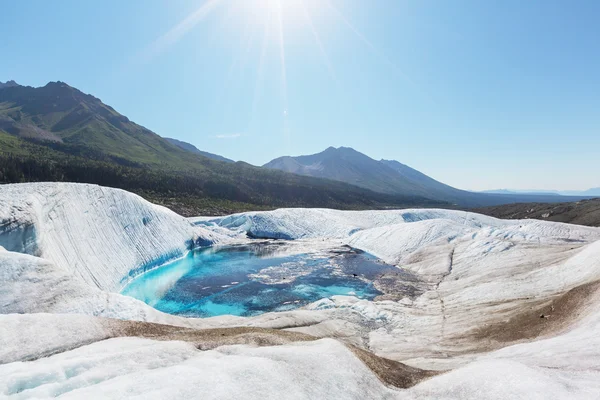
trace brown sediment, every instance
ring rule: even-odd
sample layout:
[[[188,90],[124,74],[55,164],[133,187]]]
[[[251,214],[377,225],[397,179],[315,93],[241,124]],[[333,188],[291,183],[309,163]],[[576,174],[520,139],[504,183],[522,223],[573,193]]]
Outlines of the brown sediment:
[[[227,345],[246,344],[258,346],[271,346],[288,344],[298,342],[314,341],[319,338],[306,334],[281,330],[251,327],[244,327],[205,329],[200,330],[153,323],[129,321],[106,320],[112,333],[112,337],[138,337],[165,341],[178,340],[193,343],[199,350],[208,350]],[[411,367],[404,364],[377,356],[370,352],[351,345],[346,345],[358,359],[359,358],[384,384],[398,388],[410,388],[424,379],[437,375],[440,371],[429,371]]]
[[[413,299],[421,295],[428,290],[429,286],[426,282],[424,282],[416,275],[408,271],[397,268],[399,271],[387,272],[378,277],[373,280],[373,286],[384,294],[375,297],[374,301],[380,301],[387,300],[398,301],[406,297]]]
[[[492,351],[516,343],[561,333],[580,318],[595,295],[600,294],[600,280],[576,287],[558,296],[541,300],[531,299],[525,304],[520,304],[505,321],[476,328],[452,340],[465,341],[472,344],[466,353],[475,353],[479,351]],[[179,340],[193,343],[199,350],[209,350],[226,345],[246,344],[257,346],[271,346],[317,340],[317,338],[307,334],[285,330],[248,327],[206,329],[202,330],[142,322],[109,320],[112,337],[139,337],[157,340]],[[380,357],[368,351],[349,344],[345,344],[384,384],[398,388],[409,388],[424,380],[444,372],[425,370],[411,367],[399,362]]]
[[[364,350],[352,345],[346,345],[369,369],[375,373],[382,382],[390,386],[404,389],[409,388],[428,378],[438,375],[445,371],[433,371],[414,368],[399,362],[380,357],[368,351]]]
[[[249,327],[220,328],[210,329],[195,329],[135,321],[120,321],[111,323],[111,327],[114,337],[138,337],[164,341],[179,340],[194,343],[199,350],[210,350],[224,345],[247,344],[259,346],[266,346],[281,345],[295,342],[310,341],[318,339],[306,334],[272,329]]]
[[[576,287],[558,296],[531,303],[527,308],[511,317],[506,321],[478,328],[465,335],[475,341],[487,342],[488,350],[503,347],[510,343],[535,339],[543,336],[559,334],[580,318],[591,298],[600,290],[600,280]]]

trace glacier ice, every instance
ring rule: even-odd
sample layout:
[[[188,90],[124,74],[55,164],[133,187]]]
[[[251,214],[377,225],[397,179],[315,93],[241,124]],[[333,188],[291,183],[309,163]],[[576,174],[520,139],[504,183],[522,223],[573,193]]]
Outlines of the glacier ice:
[[[151,204],[136,195],[117,189],[106,188],[95,185],[62,183],[4,185],[0,191],[0,245],[7,250],[35,255],[51,261],[90,284],[107,291],[117,291],[123,284],[123,278],[136,269],[148,268],[182,256],[194,242],[200,239],[207,243],[219,242],[220,236],[200,227],[194,227],[182,217],[163,207]]]
[[[245,398],[331,398],[558,398],[600,398],[600,294],[600,229],[535,220],[500,220],[463,211],[433,210],[340,211],[319,209],[292,209],[245,213],[224,217],[201,217],[188,220],[125,191],[90,185],[44,183],[0,186],[0,395],[22,398],[60,395],[67,398],[135,395],[145,398],[235,398],[242,392]],[[165,261],[182,256],[194,243],[247,243],[247,236],[296,240],[299,247],[324,249],[345,244],[373,254],[422,279],[423,293],[413,298],[382,298],[375,302],[350,296],[331,296],[299,310],[269,313],[249,318],[231,317],[187,319],[160,313],[145,304],[117,293],[131,277]],[[241,326],[281,329],[332,339],[257,348],[248,345],[224,346],[211,351],[198,351],[191,343],[115,337],[117,321],[100,317],[142,321],[195,328],[223,328]],[[389,389],[339,341],[369,349],[375,354],[421,368],[448,371],[406,390]]]

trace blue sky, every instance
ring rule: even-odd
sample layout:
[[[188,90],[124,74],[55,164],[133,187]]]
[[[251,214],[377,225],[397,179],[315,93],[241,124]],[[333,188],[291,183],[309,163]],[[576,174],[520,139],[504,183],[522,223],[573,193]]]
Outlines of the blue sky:
[[[162,135],[188,141],[201,149],[259,165],[281,155],[311,154],[332,146],[350,146],[375,158],[396,159],[454,187],[479,190],[497,188],[532,189],[583,189],[600,185],[600,30],[598,1],[514,0],[497,1],[361,0],[129,0],[125,1],[27,0],[3,2],[0,29],[0,81],[12,80],[35,87],[58,79],[96,96],[136,122]]]

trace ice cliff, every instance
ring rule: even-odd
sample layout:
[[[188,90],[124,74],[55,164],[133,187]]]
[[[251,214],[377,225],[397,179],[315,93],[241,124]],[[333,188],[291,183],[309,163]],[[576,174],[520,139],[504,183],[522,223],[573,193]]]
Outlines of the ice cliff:
[[[29,184],[3,185],[0,191],[0,243],[6,250],[34,255],[52,262],[74,276],[80,277],[83,281],[102,290],[118,291],[128,276],[182,255],[198,241],[213,243],[219,240],[219,235],[201,228],[192,226],[186,219],[163,207],[151,204],[138,196],[122,190],[84,184],[58,183],[34,183]]]

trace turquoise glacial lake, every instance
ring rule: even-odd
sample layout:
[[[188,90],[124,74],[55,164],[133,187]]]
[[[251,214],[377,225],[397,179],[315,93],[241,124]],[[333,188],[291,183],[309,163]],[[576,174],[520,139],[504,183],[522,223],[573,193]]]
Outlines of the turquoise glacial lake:
[[[381,294],[372,284],[372,280],[381,274],[394,269],[369,254],[345,247],[329,252],[314,254],[302,254],[286,255],[280,251],[281,245],[270,241],[248,245],[197,249],[182,258],[149,271],[137,277],[123,289],[122,294],[136,298],[159,310],[170,314],[191,317],[209,317],[223,315],[252,316],[267,312],[292,310],[320,299],[336,295],[349,295],[365,299],[372,299]]]

